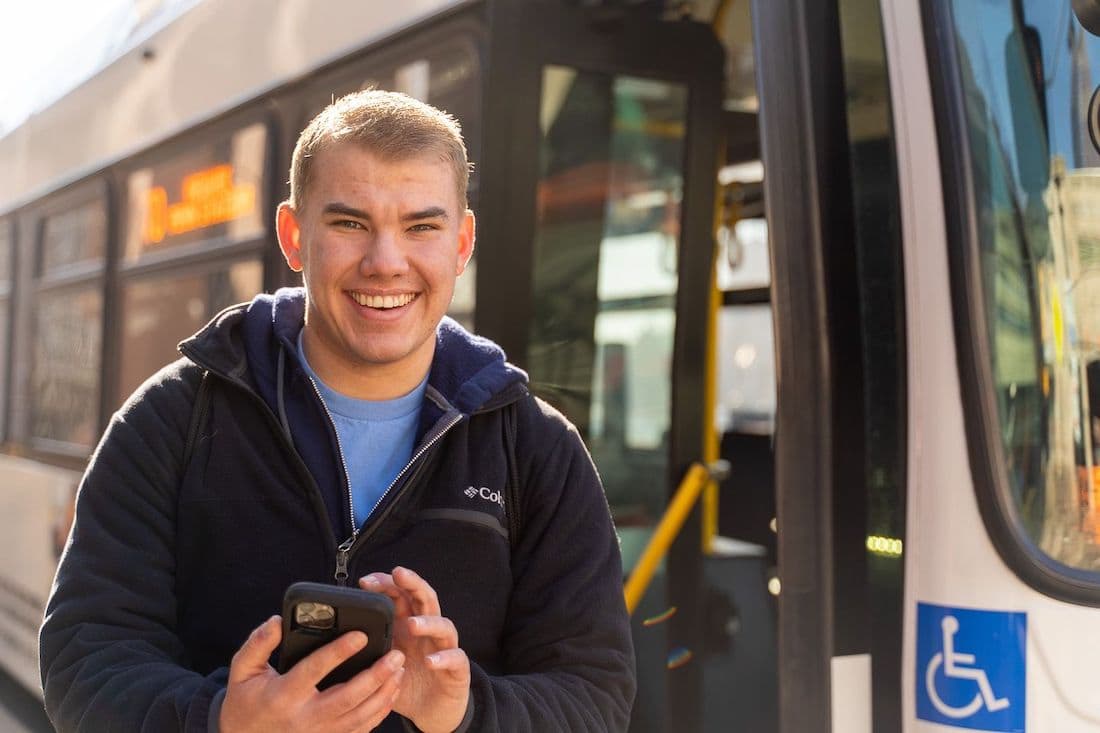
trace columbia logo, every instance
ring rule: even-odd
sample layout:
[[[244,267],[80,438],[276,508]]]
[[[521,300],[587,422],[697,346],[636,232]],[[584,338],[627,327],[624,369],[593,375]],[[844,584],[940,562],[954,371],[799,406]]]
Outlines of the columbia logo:
[[[463,492],[469,499],[478,498],[495,503],[502,507],[504,506],[503,498],[500,492],[492,490],[487,487],[476,487],[470,486]]]

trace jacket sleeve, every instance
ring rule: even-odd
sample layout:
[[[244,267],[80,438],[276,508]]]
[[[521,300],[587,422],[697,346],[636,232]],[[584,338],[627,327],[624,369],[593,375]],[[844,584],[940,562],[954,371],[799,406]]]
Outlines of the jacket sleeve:
[[[199,370],[176,363],[149,380],[114,417],[93,456],[78,491],[74,525],[51,591],[40,636],[40,668],[47,712],[57,731],[204,731],[212,698],[224,687],[228,671],[223,668],[205,677],[187,669],[187,655],[175,631],[177,608],[174,585],[176,499],[183,469],[183,455]]]
[[[501,645],[507,675],[491,675],[472,664],[472,731],[626,731],[635,692],[634,654],[622,587],[622,572],[618,541],[598,474],[577,432],[550,408],[540,404],[550,414],[539,424],[521,420],[519,428],[520,497],[524,518],[519,542],[513,553],[513,592]],[[542,445],[533,449],[535,460],[525,461],[524,445]]]

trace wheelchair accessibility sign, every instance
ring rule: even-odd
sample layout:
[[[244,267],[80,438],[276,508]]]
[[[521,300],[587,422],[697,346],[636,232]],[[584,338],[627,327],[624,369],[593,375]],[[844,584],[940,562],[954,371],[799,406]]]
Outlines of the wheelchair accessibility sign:
[[[916,714],[919,719],[956,727],[998,732],[1021,733],[1025,730],[1026,676],[1026,614],[1022,613],[953,608],[918,602],[917,627]]]

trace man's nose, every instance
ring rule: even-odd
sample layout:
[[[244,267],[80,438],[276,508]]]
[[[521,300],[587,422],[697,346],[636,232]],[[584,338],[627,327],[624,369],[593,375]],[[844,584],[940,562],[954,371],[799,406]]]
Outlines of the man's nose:
[[[393,232],[381,229],[376,231],[367,244],[360,263],[361,273],[366,276],[374,276],[391,277],[405,273],[408,269],[406,254],[397,235]]]

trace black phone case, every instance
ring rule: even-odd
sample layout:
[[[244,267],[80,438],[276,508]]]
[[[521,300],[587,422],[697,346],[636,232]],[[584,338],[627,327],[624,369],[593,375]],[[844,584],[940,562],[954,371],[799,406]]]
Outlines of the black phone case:
[[[360,671],[370,666],[390,649],[394,608],[391,600],[385,595],[355,588],[334,586],[310,582],[299,582],[291,585],[284,595],[282,619],[282,639],[278,661],[278,672],[284,673],[313,651],[349,631],[360,630],[367,634],[368,642],[366,647],[337,667],[317,685],[319,690],[348,680]],[[295,620],[295,608],[302,602],[328,603],[336,612],[332,628],[316,629],[298,625]]]

